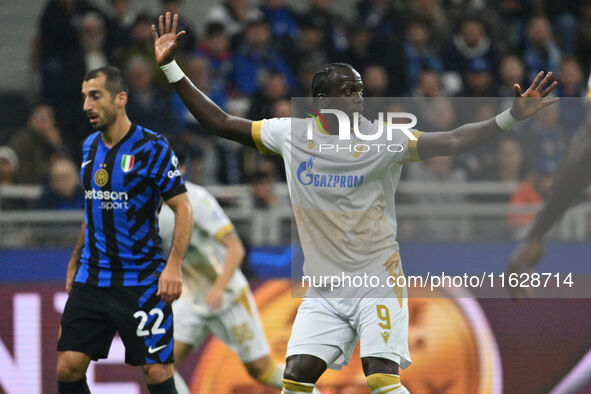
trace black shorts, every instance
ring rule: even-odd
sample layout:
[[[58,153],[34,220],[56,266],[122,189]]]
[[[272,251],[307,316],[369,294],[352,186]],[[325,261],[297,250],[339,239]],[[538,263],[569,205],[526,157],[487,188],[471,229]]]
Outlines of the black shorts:
[[[171,305],[163,302],[156,294],[158,285],[130,287],[97,287],[74,282],[62,316],[57,351],[77,351],[88,355],[94,360],[107,357],[114,334],[118,332],[125,346],[125,363],[132,365],[139,365],[174,362],[173,355],[173,319]]]

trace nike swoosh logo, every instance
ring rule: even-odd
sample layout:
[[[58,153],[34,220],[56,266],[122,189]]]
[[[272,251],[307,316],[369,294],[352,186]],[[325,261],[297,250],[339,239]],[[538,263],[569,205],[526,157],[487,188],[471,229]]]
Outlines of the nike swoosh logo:
[[[151,345],[148,349],[148,353],[151,354],[152,354],[159,351],[160,350],[166,347],[167,346],[166,344],[155,348],[152,348]]]
[[[87,160],[89,161],[86,161],[81,164],[81,168],[83,168],[88,164],[93,161],[91,160]]]

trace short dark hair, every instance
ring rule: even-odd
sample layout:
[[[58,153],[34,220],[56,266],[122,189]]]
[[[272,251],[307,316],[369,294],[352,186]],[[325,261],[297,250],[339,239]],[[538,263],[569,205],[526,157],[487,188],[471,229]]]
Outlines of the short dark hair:
[[[114,99],[114,96],[121,92],[128,93],[129,89],[126,81],[123,76],[121,70],[115,67],[111,66],[105,66],[89,71],[84,77],[83,81],[88,81],[91,79],[97,78],[101,74],[105,75],[106,78],[105,83],[105,88],[111,95]]]
[[[312,93],[314,97],[318,97],[321,94],[325,94],[330,84],[334,83],[336,76],[335,74],[338,69],[346,69],[350,70],[355,69],[350,64],[346,63],[330,63],[323,66],[321,70],[316,73],[313,78],[312,85]]]
[[[224,34],[226,33],[225,27],[222,23],[218,22],[211,22],[207,24],[206,29],[206,35],[207,37],[211,37]]]

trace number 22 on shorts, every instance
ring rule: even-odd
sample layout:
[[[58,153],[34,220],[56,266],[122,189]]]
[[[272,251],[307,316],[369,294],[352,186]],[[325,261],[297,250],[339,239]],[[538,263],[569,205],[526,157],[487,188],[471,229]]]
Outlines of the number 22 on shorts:
[[[147,336],[150,335],[150,330],[145,329],[145,326],[148,320],[148,315],[152,316],[157,315],[154,324],[152,325],[151,332],[152,335],[162,334],[166,333],[166,329],[160,327],[164,318],[164,314],[162,310],[157,308],[154,308],[147,313],[145,311],[141,310],[136,311],[133,315],[134,318],[139,318],[140,320],[135,334],[139,337]]]

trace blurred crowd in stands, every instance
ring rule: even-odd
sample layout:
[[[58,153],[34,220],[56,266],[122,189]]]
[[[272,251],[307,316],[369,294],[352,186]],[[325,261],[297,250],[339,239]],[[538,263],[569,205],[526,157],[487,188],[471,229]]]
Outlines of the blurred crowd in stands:
[[[556,96],[582,99],[565,100],[531,122],[519,127],[495,144],[459,158],[437,158],[406,168],[404,179],[436,181],[489,180],[522,182],[511,202],[541,202],[570,139],[583,120],[587,76],[591,63],[591,0],[360,0],[352,3],[351,19],[334,12],[339,0],[308,0],[304,10],[293,11],[284,0],[225,0],[203,9],[205,25],[195,27],[189,15],[181,13],[180,27],[187,31],[177,57],[188,77],[226,111],[253,119],[291,116],[290,97],[310,96],[312,76],[324,63],[338,61],[349,63],[359,70],[365,81],[365,97],[412,97],[415,103],[423,103],[417,128],[427,131],[446,130],[461,122],[487,119],[497,114],[500,100],[486,101],[467,112],[445,97],[504,97],[507,104],[514,93],[513,83],[527,86],[539,70],[552,71],[559,82]],[[108,0],[109,9],[99,8],[90,0],[46,0],[32,48],[33,67],[41,84],[37,102],[32,104],[26,128],[2,136],[0,146],[0,184],[46,184],[46,190],[37,207],[42,208],[80,208],[83,204],[77,170],[80,159],[80,143],[91,130],[81,107],[80,83],[86,71],[109,64],[123,69],[130,85],[128,115],[135,122],[168,136],[177,150],[189,160],[188,179],[204,185],[252,183],[255,196],[268,194],[264,184],[285,179],[280,159],[263,157],[253,150],[206,134],[170,87],[154,62],[151,28],[157,16],[132,7],[130,0]],[[182,0],[159,0],[163,11],[182,12]],[[256,204],[273,204],[273,197],[258,198]],[[532,217],[511,217],[516,223]]]

